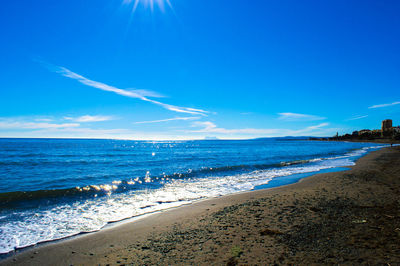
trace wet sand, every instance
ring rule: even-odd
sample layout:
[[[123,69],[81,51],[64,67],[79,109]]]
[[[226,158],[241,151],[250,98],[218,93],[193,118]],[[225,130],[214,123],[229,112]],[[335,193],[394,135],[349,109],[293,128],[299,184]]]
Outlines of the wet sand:
[[[93,233],[57,242],[46,244],[19,252],[0,262],[1,265],[155,265],[179,264],[183,265],[196,264],[222,265],[309,264],[381,264],[400,265],[400,147],[391,147],[373,152],[362,158],[348,171],[315,175],[305,179],[298,183],[277,188],[249,192],[201,201],[193,204],[151,215],[133,222],[129,222]]]

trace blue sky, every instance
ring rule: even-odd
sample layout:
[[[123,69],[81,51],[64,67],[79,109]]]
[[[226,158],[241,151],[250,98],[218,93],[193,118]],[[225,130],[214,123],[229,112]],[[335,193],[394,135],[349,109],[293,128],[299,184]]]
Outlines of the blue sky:
[[[83,1],[25,0],[17,1],[5,0],[0,9],[0,74],[0,137],[60,137],[83,138],[162,139],[199,139],[209,136],[235,139],[293,135],[331,136],[365,128],[379,128],[381,120],[391,118],[397,126],[400,122],[400,1],[344,1],[190,0],[89,0]]]

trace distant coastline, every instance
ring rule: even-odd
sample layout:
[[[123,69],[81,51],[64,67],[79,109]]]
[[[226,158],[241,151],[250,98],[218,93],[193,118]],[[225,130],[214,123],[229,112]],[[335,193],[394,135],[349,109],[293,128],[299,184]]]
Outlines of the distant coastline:
[[[328,138],[323,137],[317,138],[319,137],[313,137],[308,139],[308,140],[313,141],[327,141],[354,142],[370,143],[389,144],[400,144],[400,140],[398,140],[387,138],[368,139],[352,138],[344,138],[326,137]]]

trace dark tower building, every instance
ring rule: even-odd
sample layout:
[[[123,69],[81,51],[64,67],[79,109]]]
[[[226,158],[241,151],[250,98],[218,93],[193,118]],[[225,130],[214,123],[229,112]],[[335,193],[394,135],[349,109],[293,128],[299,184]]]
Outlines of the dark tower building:
[[[390,134],[392,130],[392,121],[391,119],[387,119],[382,121],[381,134],[382,136],[386,136]]]

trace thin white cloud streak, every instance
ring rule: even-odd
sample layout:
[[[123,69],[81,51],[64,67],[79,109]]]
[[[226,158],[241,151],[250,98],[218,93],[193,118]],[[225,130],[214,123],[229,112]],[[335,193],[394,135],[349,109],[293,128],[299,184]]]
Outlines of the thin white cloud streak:
[[[75,128],[80,126],[80,124],[78,123],[64,123],[60,124],[52,123],[44,123],[28,122],[8,121],[0,121],[0,129],[49,129],[70,128]]]
[[[65,120],[69,120],[82,123],[89,122],[96,122],[109,121],[115,119],[111,116],[103,116],[99,115],[95,116],[87,115],[83,115],[85,116],[75,117],[77,118],[71,117],[64,117]]]
[[[49,68],[65,77],[73,79],[85,85],[99,89],[105,91],[112,92],[125,97],[135,98],[158,105],[168,110],[181,113],[185,113],[205,116],[209,112],[204,110],[185,107],[176,106],[168,104],[153,100],[147,97],[153,97],[158,94],[154,92],[143,90],[127,90],[121,89],[96,81],[91,80],[83,76],[73,72],[68,69],[64,67],[56,66],[49,67]]]
[[[306,128],[301,130],[297,130],[297,132],[306,132],[311,131],[322,128],[323,127],[325,127],[329,125],[329,123],[322,123],[317,125],[306,127]]]
[[[345,120],[346,121],[350,121],[362,119],[368,117],[368,115],[364,115],[360,116],[355,116]]]
[[[102,134],[120,134],[133,133],[127,129],[96,129],[80,127],[68,127],[66,128],[50,128],[44,129],[47,131],[42,131],[48,133],[52,132],[61,133],[74,133],[74,134],[78,133],[83,134],[87,136]]]
[[[284,113],[278,113],[279,116],[278,119],[288,121],[314,121],[327,119],[324,117],[322,117],[314,115],[303,114],[297,113],[286,112]]]
[[[157,92],[152,91],[148,90],[138,89],[127,89],[127,91],[131,91],[143,96],[157,98],[165,98],[166,96]]]
[[[30,118],[6,118],[0,117],[0,136],[5,137],[37,137],[74,138],[123,138],[120,136],[125,136],[124,138],[128,139],[128,136],[135,136],[136,132],[125,129],[96,129],[81,127],[81,123],[55,123],[31,122],[26,120]],[[142,136],[146,136],[147,135],[142,132]]]
[[[157,123],[173,121],[177,121],[182,120],[180,121],[197,120],[201,118],[202,117],[177,117],[173,118],[159,120],[147,121],[134,122],[134,124],[140,124]]]
[[[70,78],[76,80],[81,83],[88,86],[100,89],[106,91],[113,92],[120,95],[133,98],[137,98],[142,99],[149,95],[154,95],[154,92],[148,92],[145,90],[124,90],[99,82],[88,79],[78,74],[73,72],[68,69],[63,67],[55,66],[56,69],[55,72],[61,74],[62,76]]]
[[[196,115],[207,116],[208,111],[206,111],[199,109],[183,107],[176,106],[168,104],[167,104],[157,101],[147,98],[143,97],[142,100],[145,101],[153,103],[171,111],[173,111],[181,113],[186,113]]]
[[[50,122],[55,121],[53,119],[49,118],[38,118],[34,119],[35,121],[40,122]]]
[[[380,108],[387,107],[400,104],[400,101],[395,102],[386,104],[382,104],[374,105],[367,108],[371,109]]]
[[[280,129],[258,129],[252,128],[234,129],[230,129],[220,128],[215,124],[209,121],[203,122],[196,122],[192,123],[192,127],[199,127],[202,129],[189,131],[189,132],[194,133],[207,133],[230,134],[249,134],[253,135],[257,134],[274,135],[297,135],[302,134],[311,133],[316,130],[318,130],[329,125],[329,123],[323,123],[316,125],[307,127],[303,129],[298,130]]]

